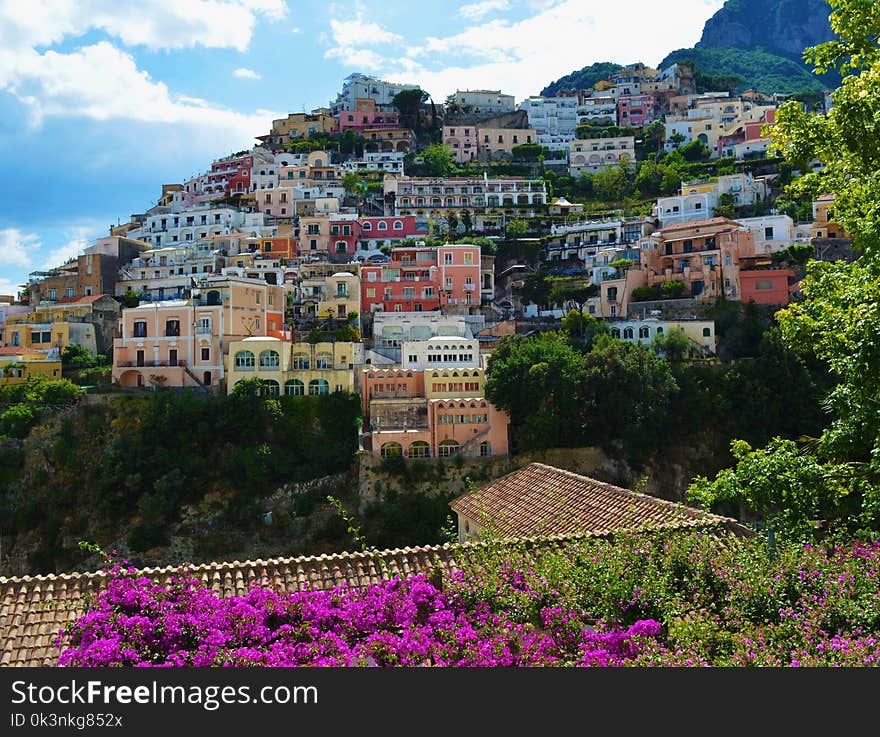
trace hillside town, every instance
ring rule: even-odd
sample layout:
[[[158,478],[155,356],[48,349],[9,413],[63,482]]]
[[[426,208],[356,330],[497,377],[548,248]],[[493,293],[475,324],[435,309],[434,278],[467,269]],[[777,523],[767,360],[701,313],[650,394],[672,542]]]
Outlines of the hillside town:
[[[351,74],[329,106],[275,120],[256,146],[213,160],[203,173],[181,183],[163,184],[155,206],[115,226],[69,262],[32,274],[22,291],[0,307],[0,339],[5,383],[24,382],[30,376],[61,377],[61,351],[72,345],[112,360],[111,385],[128,389],[181,389],[231,393],[242,380],[254,380],[265,395],[320,395],[338,391],[360,393],[364,415],[361,446],[367,453],[408,458],[505,455],[509,452],[508,417],[485,399],[484,378],[487,360],[501,336],[550,329],[573,308],[603,321],[612,337],[642,344],[675,330],[685,334],[693,353],[712,360],[717,351],[715,327],[706,310],[719,299],[784,307],[798,290],[798,271],[785,256],[794,243],[846,251],[846,236],[830,215],[833,197],[818,198],[805,218],[777,211],[779,159],[768,158],[768,130],[783,95],[696,91],[693,68],[681,63],[659,71],[638,64],[584,89],[518,101],[501,90],[460,90],[438,106],[416,85],[394,84],[362,74]],[[611,208],[598,212],[579,201],[576,186],[605,171],[630,172],[647,160],[675,151],[696,152],[706,175],[676,182],[675,191],[656,197],[642,215]],[[528,274],[538,273],[590,294],[580,302],[530,303],[521,290]],[[505,247],[512,242],[531,246],[529,259]]]

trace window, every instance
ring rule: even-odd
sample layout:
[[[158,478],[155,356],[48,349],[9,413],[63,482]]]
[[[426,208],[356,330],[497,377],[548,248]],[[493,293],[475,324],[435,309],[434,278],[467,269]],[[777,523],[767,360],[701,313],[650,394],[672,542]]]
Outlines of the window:
[[[329,395],[329,383],[323,379],[314,379],[309,382],[309,395],[315,396],[320,395]]]
[[[262,394],[264,396],[278,396],[280,393],[280,387],[278,382],[274,380],[264,380],[264,384]]]
[[[430,457],[430,447],[428,443],[424,441],[414,441],[410,446],[408,454],[410,458],[425,458]]]
[[[315,367],[317,369],[333,369],[333,357],[331,353],[327,352],[317,353]]]
[[[52,288],[51,290],[50,288],[50,300],[56,300],[56,293],[57,295],[56,289]]]
[[[362,223],[362,230],[364,231],[368,231],[372,230],[372,224],[368,221],[366,221]],[[407,204],[409,203],[402,202],[402,204]]]
[[[235,354],[235,366],[236,370],[254,370],[255,366],[255,355],[250,351],[240,351]]]
[[[74,297],[75,289],[71,287],[72,288],[67,288],[67,296],[68,298],[72,298]]]
[[[702,329],[702,333],[703,337],[711,337],[711,329],[707,327]]]
[[[180,336],[180,321],[177,319],[172,319],[170,320],[166,320],[165,327],[165,336]]]
[[[293,357],[293,368],[300,370],[308,370],[310,367],[310,360],[308,354],[302,353],[296,353]]]
[[[648,327],[644,326],[643,326],[639,328],[639,337],[640,339],[644,338],[648,338],[650,334],[650,331]]]
[[[210,359],[210,349],[208,348],[202,348],[201,351],[201,360],[204,361],[209,361]]]
[[[765,239],[770,240],[774,239],[774,228],[771,226],[769,226],[764,228],[764,235]]]
[[[438,455],[442,458],[446,457],[446,458],[454,456],[459,453],[460,447],[459,442],[452,440],[444,440],[439,444],[438,451]]]
[[[380,231],[387,231],[387,222],[385,221],[379,221],[377,225],[377,229]]]
[[[773,283],[769,280],[760,279],[755,281],[755,290],[773,290]]]
[[[280,358],[279,353],[273,350],[265,350],[260,353],[259,362],[261,369],[268,368],[278,368],[280,364]]]
[[[464,259],[464,264],[468,265],[472,265],[473,263],[473,254],[471,253],[465,253],[464,255],[463,253]]]
[[[289,380],[285,383],[285,394],[289,396],[303,396],[305,387],[302,381],[295,379]]]
[[[387,458],[402,455],[402,447],[399,443],[393,442],[382,444],[380,452],[382,458]]]
[[[487,457],[492,455],[491,445],[488,441],[484,441],[480,443],[479,449],[479,453],[481,457]]]
[[[396,220],[393,224],[393,229],[396,230],[403,230],[404,228],[402,221]]]
[[[147,325],[146,321],[136,321],[133,325],[133,337],[147,337]]]
[[[634,329],[631,327],[626,327],[623,332],[623,338],[626,340],[632,340],[634,337]]]
[[[614,338],[619,339],[620,337],[620,329],[618,328],[611,328],[610,333],[611,337]]]

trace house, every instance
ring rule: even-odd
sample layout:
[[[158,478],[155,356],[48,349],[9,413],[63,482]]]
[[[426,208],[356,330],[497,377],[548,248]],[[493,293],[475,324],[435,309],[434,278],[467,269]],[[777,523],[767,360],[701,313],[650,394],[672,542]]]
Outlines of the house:
[[[309,113],[290,113],[287,117],[273,120],[270,133],[256,137],[265,145],[272,148],[280,148],[293,141],[306,139],[318,135],[333,135],[339,132],[339,120],[327,110],[321,109],[316,109]]]
[[[451,501],[450,505],[458,519],[459,540],[463,542],[488,535],[504,538],[531,537],[576,534],[604,535],[616,532],[694,528],[709,525],[736,525],[735,520],[612,485],[595,479],[541,463],[532,463]]]
[[[475,124],[444,124],[442,131],[442,144],[450,149],[456,163],[466,163],[472,160],[476,160],[478,156],[478,132]]]
[[[50,380],[58,380],[62,378],[62,369],[60,357],[50,357],[42,351],[27,348],[7,347],[0,347],[0,387],[24,383],[31,377],[40,377]]]
[[[648,236],[641,241],[641,268],[647,274],[647,286],[660,286],[667,282],[680,281],[684,286],[683,296],[695,297],[703,301],[715,300],[722,296],[727,299],[740,300],[742,293],[740,278],[740,259],[752,257],[755,253],[754,234],[737,222],[726,218],[712,218],[668,226]]]
[[[577,178],[581,173],[595,173],[607,167],[635,161],[635,137],[631,136],[619,136],[569,140],[569,175]]]
[[[456,90],[450,101],[452,105],[471,113],[495,115],[515,111],[515,99],[513,95],[505,94],[498,90]]]
[[[375,99],[369,98],[356,98],[353,110],[341,109],[335,114],[339,121],[339,132],[343,133],[348,130],[360,133],[367,129],[395,128],[399,127],[399,115],[395,112],[385,112],[378,110]]]
[[[579,214],[583,212],[585,206],[581,203],[571,203],[564,196],[550,201],[548,209],[550,215],[559,215],[566,216],[570,214]]]
[[[619,125],[623,127],[627,126],[639,128],[645,127],[655,119],[655,102],[652,94],[632,94],[619,96],[617,103],[617,114]]]
[[[681,331],[689,340],[694,351],[703,355],[714,355],[717,351],[715,321],[695,318],[691,319],[665,320],[654,317],[642,317],[641,319],[625,318],[610,320],[608,324],[608,329],[611,337],[635,344],[649,344],[659,336],[668,335],[673,331]]]

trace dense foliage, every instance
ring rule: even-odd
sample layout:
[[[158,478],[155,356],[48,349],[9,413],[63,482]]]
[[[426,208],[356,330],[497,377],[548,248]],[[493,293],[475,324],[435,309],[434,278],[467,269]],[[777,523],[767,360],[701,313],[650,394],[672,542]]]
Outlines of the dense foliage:
[[[611,75],[623,69],[622,65],[611,62],[597,62],[564,76],[548,85],[541,91],[540,96],[554,96],[562,89],[590,89],[598,82],[606,79]]]
[[[563,546],[535,549],[494,543],[460,551],[460,570],[451,572],[440,569],[406,579],[394,578],[359,589],[340,586],[328,591],[277,591],[256,585],[246,594],[222,599],[186,571],[160,584],[118,566],[88,613],[71,623],[59,637],[60,664],[71,666],[251,666],[255,665],[370,666],[870,666],[880,660],[880,544],[853,543],[837,547],[781,547],[769,551],[761,539],[736,543],[692,533],[669,536],[625,536],[613,541],[571,541]]]
[[[176,521],[185,505],[198,503],[209,494],[220,494],[224,510],[223,517],[231,527],[242,528],[259,524],[261,516],[259,501],[283,484],[311,479],[347,469],[356,452],[360,404],[356,396],[340,393],[327,396],[261,398],[252,393],[207,397],[187,392],[160,391],[149,397],[128,397],[82,406],[59,421],[58,427],[41,427],[28,438],[27,455],[15,457],[7,483],[0,485],[0,502],[7,511],[2,520],[4,538],[14,544],[17,535],[26,535],[37,546],[31,557],[31,567],[41,572],[64,569],[76,558],[72,548],[65,547],[65,540],[88,531],[101,543],[111,540],[127,525],[133,525],[128,538],[129,548],[138,553],[166,543],[169,526]]]

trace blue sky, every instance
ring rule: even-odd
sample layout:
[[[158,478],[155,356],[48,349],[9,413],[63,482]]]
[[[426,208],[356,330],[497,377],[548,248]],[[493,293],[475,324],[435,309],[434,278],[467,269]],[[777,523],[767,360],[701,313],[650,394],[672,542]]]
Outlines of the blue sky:
[[[521,100],[561,76],[596,61],[656,63],[671,50],[695,44],[706,21],[724,0],[681,0],[662,6],[642,0],[483,0],[457,3],[453,0],[326,2],[295,0],[0,0],[0,158],[6,171],[0,199],[0,294],[12,294],[30,271],[58,265],[118,222],[153,205],[163,183],[179,182],[210,167],[211,160],[252,145],[275,117],[328,104],[347,75],[358,70],[392,80],[418,83],[440,102],[457,88],[499,88]]]

